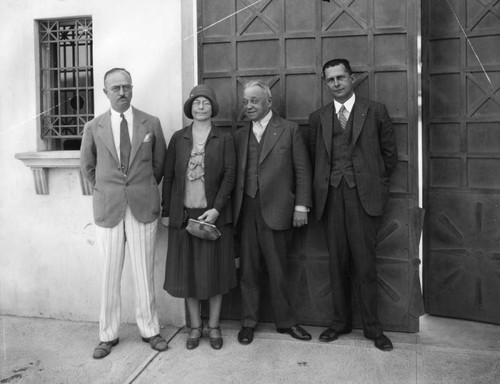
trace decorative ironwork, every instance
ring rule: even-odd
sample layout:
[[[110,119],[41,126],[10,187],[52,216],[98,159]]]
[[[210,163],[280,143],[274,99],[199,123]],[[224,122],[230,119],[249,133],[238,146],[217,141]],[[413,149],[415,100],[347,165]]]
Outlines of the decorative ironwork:
[[[93,42],[92,19],[87,18],[77,19],[47,20],[39,21],[41,93],[42,124],[41,135],[43,139],[81,139],[84,124],[94,117],[93,55],[92,50]]]

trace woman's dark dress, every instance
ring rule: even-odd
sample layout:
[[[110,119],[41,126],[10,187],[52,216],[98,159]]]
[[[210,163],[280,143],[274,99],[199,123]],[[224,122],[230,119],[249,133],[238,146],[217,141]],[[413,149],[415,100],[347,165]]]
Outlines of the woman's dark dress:
[[[235,169],[234,147],[232,137],[213,126],[208,136],[204,149],[203,182],[207,208],[184,208],[186,200],[186,186],[192,173],[188,167],[192,167],[193,140],[191,126],[175,133],[168,147],[163,182],[163,215],[170,218],[167,256],[164,289],[174,297],[208,299],[216,295],[224,294],[237,285],[234,255],[232,217],[230,194],[234,185]],[[216,208],[220,214],[215,224],[223,235],[217,240],[205,240],[192,236],[185,230],[186,214],[191,218],[197,219],[202,213],[211,208]]]

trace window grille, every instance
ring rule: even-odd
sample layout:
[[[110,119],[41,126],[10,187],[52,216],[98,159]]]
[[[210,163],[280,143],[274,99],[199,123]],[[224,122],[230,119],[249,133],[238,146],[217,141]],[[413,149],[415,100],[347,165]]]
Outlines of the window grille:
[[[44,20],[39,21],[41,100],[41,137],[51,142],[50,149],[79,149],[85,123],[93,118],[94,111],[93,55],[92,50],[93,38],[91,18]]]

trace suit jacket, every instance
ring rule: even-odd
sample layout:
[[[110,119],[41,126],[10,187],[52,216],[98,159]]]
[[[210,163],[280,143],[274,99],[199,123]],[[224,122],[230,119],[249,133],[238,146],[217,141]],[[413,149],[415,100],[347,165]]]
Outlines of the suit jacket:
[[[220,214],[215,224],[221,226],[232,222],[232,209],[230,200],[235,178],[235,156],[233,138],[229,133],[225,133],[216,126],[212,126],[205,145],[205,172],[204,176],[205,184],[205,193],[208,206],[207,210],[215,207]],[[175,132],[169,144],[165,163],[162,199],[162,216],[169,217],[169,226],[176,228],[181,228],[183,220],[184,206],[185,182],[186,172],[193,144],[192,126],[188,126],[179,131]]]
[[[285,230],[291,228],[294,206],[299,205],[311,207],[312,202],[311,179],[312,175],[311,166],[307,151],[307,147],[299,130],[298,125],[282,118],[273,111],[272,117],[268,124],[263,140],[258,169],[259,194],[262,214],[267,225],[274,230]],[[237,224],[240,215],[244,193],[249,138],[252,131],[252,122],[236,131],[234,135],[237,163],[236,176],[236,183],[234,193],[234,223]]]
[[[131,151],[128,174],[124,175],[121,168],[113,137],[111,125],[111,110],[96,117],[85,125],[81,148],[81,172],[94,188],[93,195],[93,208],[95,223],[102,227],[115,227],[124,216],[128,204],[134,217],[142,223],[148,223],[158,219],[160,212],[160,199],[158,185],[163,175],[163,168],[166,146],[159,119],[137,109],[133,108],[133,136],[131,142]]]
[[[389,197],[389,179],[397,164],[397,147],[394,129],[385,105],[356,96],[356,100],[350,118],[352,119],[353,151],[352,159],[356,183],[359,196],[364,209],[369,216],[380,216]],[[333,101],[309,115],[309,147],[314,169],[313,183],[315,212],[318,219],[322,217],[328,193],[332,154],[332,142],[334,107]]]

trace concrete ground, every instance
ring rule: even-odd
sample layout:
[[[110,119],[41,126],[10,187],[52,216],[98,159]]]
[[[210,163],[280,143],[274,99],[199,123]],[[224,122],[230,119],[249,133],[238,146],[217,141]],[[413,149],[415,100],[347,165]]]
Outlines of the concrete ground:
[[[120,342],[108,357],[96,361],[91,356],[97,341],[98,323],[61,321],[47,319],[0,316],[0,384],[34,383],[39,384],[140,383],[144,384],[191,383],[217,384],[222,383],[392,383],[476,383],[487,384],[500,383],[500,326],[427,316],[421,318],[421,330],[419,334],[387,333],[396,348],[391,352],[381,352],[357,330],[331,343],[318,342],[318,336],[324,328],[306,327],[314,337],[310,342],[301,342],[276,332],[273,324],[262,324],[256,332],[254,342],[246,347],[237,342],[238,322],[222,322],[224,346],[220,351],[211,350],[208,338],[202,339],[199,347],[191,352],[185,349],[186,330],[166,327],[160,332],[169,342],[169,351],[159,354],[142,342],[135,325],[123,325],[120,334]]]

